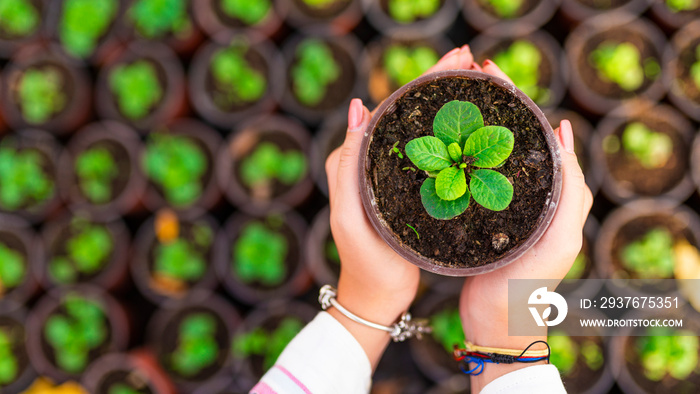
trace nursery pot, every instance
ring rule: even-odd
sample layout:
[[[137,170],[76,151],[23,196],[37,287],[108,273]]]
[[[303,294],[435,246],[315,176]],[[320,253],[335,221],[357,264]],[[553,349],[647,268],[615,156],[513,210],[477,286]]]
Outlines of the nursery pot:
[[[6,384],[0,385],[0,391],[10,393],[19,393],[26,389],[33,382],[37,375],[28,357],[26,326],[27,312],[21,304],[8,301],[0,306],[0,331],[11,336],[10,340],[12,352],[16,359],[17,363],[17,371],[14,380]],[[2,305],[10,307],[4,309]],[[11,307],[8,305],[12,303]]]
[[[310,27],[323,27],[328,29],[335,33],[347,33],[353,30],[358,24],[362,18],[363,14],[361,4],[362,0],[336,0],[328,4],[324,4],[319,8],[309,6],[305,0],[288,0],[289,13],[286,19],[289,24],[300,30]]]
[[[564,279],[557,288],[560,293],[567,294],[582,298],[591,298],[597,294],[601,286],[601,282],[594,279],[602,279],[596,268],[594,252],[594,246],[598,236],[599,228],[599,223],[593,215],[589,215],[584,226],[582,247],[580,253],[585,256],[585,265],[579,279]]]
[[[621,22],[628,21],[637,17],[648,8],[651,2],[650,0],[615,0],[607,2],[610,6],[604,7],[605,2],[600,2],[593,0],[562,0],[561,11],[565,17],[576,23],[601,15],[612,15],[612,17]]]
[[[675,11],[670,9],[666,1],[654,1],[651,6],[651,14],[657,22],[672,31],[681,28],[691,23],[700,19],[700,4],[696,4],[696,8],[692,10]]]
[[[430,74],[414,80],[391,95],[376,111],[365,134],[360,151],[359,170],[360,193],[364,208],[371,224],[385,242],[403,258],[426,270],[447,276],[468,276],[489,272],[513,262],[535,245],[552,221],[560,198],[562,181],[559,147],[551,127],[540,109],[526,96],[511,84],[501,79],[478,71],[452,70]],[[423,175],[422,171],[410,172],[400,168],[413,165],[409,160],[387,155],[397,140],[430,134],[436,108],[429,106],[434,103],[439,107],[452,100],[471,100],[484,115],[485,125],[497,124],[510,128],[515,136],[515,149],[502,168],[517,179],[512,182],[515,188],[513,200],[506,210],[500,212],[488,211],[472,201],[464,213],[451,220],[442,221],[430,217],[421,203],[419,190]],[[497,220],[519,221],[528,228],[518,235],[502,226],[481,231],[468,229],[470,221],[482,224]],[[378,189],[379,179],[384,181],[394,178],[398,187],[388,193]],[[387,132],[390,126],[394,130],[401,130],[401,126],[396,126],[397,119],[409,119],[415,118],[405,131]],[[381,207],[385,204],[382,198],[390,194],[389,201],[395,201],[389,216]],[[459,239],[442,241],[440,251],[432,239],[443,239],[444,234],[454,234]],[[529,172],[510,167],[514,160],[533,167]],[[401,161],[381,167],[380,157],[388,157]],[[532,217],[517,219],[523,209],[532,209]],[[527,122],[527,126],[502,119],[509,116]],[[405,224],[411,221],[410,215],[423,222],[414,222],[415,232]],[[530,192],[520,189],[525,183],[529,184]],[[539,181],[533,179],[535,171],[540,171]],[[414,106],[407,100],[414,100],[420,105]],[[525,204],[524,197],[534,198]],[[525,135],[537,139],[526,141]],[[449,260],[447,255],[460,256]],[[404,149],[403,140],[397,148]],[[478,250],[472,246],[483,246]],[[533,134],[532,129],[541,131]]]
[[[4,284],[3,294],[0,297],[0,311],[5,311],[19,305],[25,305],[39,290],[37,281],[32,274],[33,267],[40,265],[44,258],[44,250],[40,241],[28,222],[20,217],[7,214],[0,214],[0,244],[16,253],[20,254],[24,260],[24,274],[21,283],[8,289],[8,285]]]
[[[526,35],[535,31],[551,19],[559,5],[560,0],[544,0],[526,1],[522,2],[520,8],[512,18],[502,18],[496,12],[486,5],[487,1],[479,0],[462,0],[463,5],[462,12],[464,17],[469,24],[479,31],[485,31],[489,36],[508,37],[518,37]]]
[[[121,384],[134,390],[156,394],[175,394],[175,390],[168,378],[160,368],[145,360],[143,356],[148,353],[138,351],[133,353],[112,353],[101,357],[91,364],[82,377],[81,384],[89,393],[100,394],[110,394],[117,384]]]
[[[247,24],[240,19],[230,16],[223,11],[220,0],[193,0],[193,4],[192,9],[197,22],[201,28],[205,30],[208,35],[213,37],[223,31],[228,31],[244,29],[256,31],[268,37],[274,37],[280,30],[288,12],[289,4],[289,0],[270,0],[272,6],[268,15],[258,23],[253,25]]]
[[[327,173],[326,174],[325,164],[330,153],[343,144],[347,130],[347,110],[341,109],[329,117],[322,123],[313,139],[311,146],[311,158],[310,162],[312,175],[317,187],[325,196],[329,196]]]
[[[419,17],[411,23],[402,23],[398,22],[390,16],[388,9],[389,0],[363,0],[367,21],[379,31],[388,36],[413,39],[417,38],[430,37],[442,33],[450,27],[458,14],[458,0],[441,0],[440,8],[432,15],[425,17]]]
[[[29,2],[35,11],[38,19],[35,29],[27,34],[19,36],[10,34],[4,30],[0,30],[0,58],[10,58],[17,49],[28,45],[43,38],[45,31],[45,21],[47,17],[48,9],[50,6],[46,0],[29,0]]]
[[[328,253],[329,242],[333,242],[330,225],[330,209],[327,205],[321,211],[316,214],[307,236],[306,241],[307,265],[315,283],[320,286],[327,284],[335,285],[336,287],[340,273],[340,264],[329,259]]]
[[[696,86],[691,75],[691,67],[697,60],[696,49],[700,44],[700,20],[696,20],[677,31],[671,39],[671,44],[667,49],[665,56],[665,63],[670,71],[665,74],[665,83],[668,89],[670,101],[679,109],[691,118],[700,121],[700,87]]]

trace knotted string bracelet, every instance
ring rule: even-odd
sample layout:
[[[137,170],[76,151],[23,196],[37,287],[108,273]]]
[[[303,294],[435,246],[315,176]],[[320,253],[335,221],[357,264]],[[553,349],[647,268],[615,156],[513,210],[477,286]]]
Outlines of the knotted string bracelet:
[[[495,348],[478,346],[468,342],[465,343],[465,349],[460,349],[456,344],[453,354],[456,361],[460,362],[459,366],[461,371],[467,374],[476,376],[482,373],[484,368],[485,363],[505,364],[522,363],[533,363],[541,361],[549,361],[551,351],[547,341],[538,340],[530,344],[523,350]],[[534,345],[538,343],[542,343],[546,345],[548,349],[536,350],[528,350]],[[469,363],[475,363],[474,367],[469,370]]]

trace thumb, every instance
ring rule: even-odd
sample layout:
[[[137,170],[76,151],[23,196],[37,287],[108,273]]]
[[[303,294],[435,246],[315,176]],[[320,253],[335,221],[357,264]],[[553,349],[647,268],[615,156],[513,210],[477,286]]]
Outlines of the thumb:
[[[351,101],[348,114],[348,127],[345,140],[340,149],[340,154],[337,172],[337,183],[336,190],[340,196],[359,195],[358,174],[358,160],[361,143],[370,120],[370,112],[363,104],[361,99],[356,98]]]

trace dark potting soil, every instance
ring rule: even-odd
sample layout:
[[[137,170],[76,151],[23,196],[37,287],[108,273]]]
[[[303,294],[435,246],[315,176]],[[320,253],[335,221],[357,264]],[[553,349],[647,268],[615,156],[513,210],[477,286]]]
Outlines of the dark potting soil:
[[[230,335],[225,324],[220,316],[209,309],[202,306],[192,306],[180,311],[173,317],[169,321],[157,339],[161,342],[158,351],[157,357],[160,364],[170,374],[188,382],[204,382],[216,374],[223,366],[228,358],[228,349],[230,349]],[[216,322],[216,328],[214,336],[219,352],[215,361],[210,365],[202,369],[194,375],[190,376],[182,376],[172,368],[171,355],[178,349],[179,331],[180,325],[188,316],[194,314],[206,314],[214,318]]]
[[[700,104],[700,88],[694,82],[690,72],[692,65],[696,62],[700,61],[696,56],[696,49],[700,44],[700,35],[694,39],[684,48],[680,51],[676,68],[675,74],[678,84],[686,97],[692,100],[698,104]]]
[[[634,381],[648,393],[659,394],[673,393],[676,394],[692,394],[697,393],[700,388],[700,375],[696,372],[694,372],[684,380],[677,380],[667,374],[662,380],[658,381],[649,380],[644,374],[644,369],[641,363],[641,358],[636,345],[636,341],[641,337],[625,337],[624,354],[625,367]]]
[[[10,335],[11,351],[16,359],[18,367],[16,376],[14,381],[6,384],[3,386],[8,386],[18,379],[24,372],[29,365],[29,361],[25,345],[26,341],[26,334],[24,326],[22,323],[8,316],[0,316],[0,331]],[[0,392],[3,392],[2,385],[0,383]]]
[[[541,56],[541,60],[538,68],[537,85],[542,88],[549,88],[556,71],[557,65],[553,65],[550,63],[550,59],[557,59],[556,55],[550,52],[546,43],[538,42],[536,38],[530,37],[525,40],[531,43],[537,48]],[[508,39],[502,41],[482,54],[481,58],[486,59],[492,59],[499,53],[506,51],[517,39]]]
[[[630,2],[632,0],[574,0],[588,7],[593,9],[604,10],[608,10],[617,8],[622,6]]]
[[[110,389],[117,384],[124,385],[136,391],[140,394],[154,394],[154,390],[150,387],[150,382],[145,374],[141,374],[137,370],[115,369],[105,375],[99,383],[96,390],[95,394],[109,394],[111,393]]]
[[[575,392],[581,393],[593,387],[598,381],[606,370],[607,359],[604,358],[604,363],[599,369],[595,370],[591,369],[585,362],[582,355],[580,353],[577,358],[574,366],[568,376],[562,376],[565,386],[569,388],[575,388]],[[584,342],[591,341],[598,345],[604,357],[608,357],[605,353],[606,348],[602,341],[602,337],[598,336],[571,336],[570,339],[576,343],[579,349]]]
[[[393,20],[389,11],[389,4],[390,0],[379,0],[379,4],[381,8],[387,16]],[[419,17],[415,19],[412,23],[415,23],[424,20],[429,19],[440,12],[440,10],[444,5],[446,1],[447,0],[440,0],[440,5],[438,9],[435,13],[427,17]],[[399,22],[395,22],[400,24],[402,24]]]
[[[14,72],[10,80],[11,84],[10,88],[13,93],[12,98],[14,106],[24,121],[28,122],[24,117],[22,110],[22,103],[19,94],[19,84],[21,76],[28,71],[39,71],[43,72],[52,71],[58,71],[60,76],[61,92],[65,98],[62,109],[58,112],[52,114],[51,117],[40,124],[47,124],[64,114],[69,109],[70,109],[76,93],[72,74],[67,70],[65,66],[52,60],[42,60],[42,61],[22,67],[23,68]]]
[[[245,102],[229,104],[229,105],[221,100],[217,100],[217,97],[224,97],[228,94],[225,89],[222,89],[214,77],[211,68],[211,62],[214,55],[220,50],[225,48],[218,49],[213,52],[209,60],[205,78],[206,93],[217,108],[222,111],[229,113],[238,112],[249,108],[268,97],[271,91],[270,81],[272,80],[269,67],[266,60],[258,51],[254,46],[250,46],[246,51],[244,57],[249,67],[261,73],[263,77],[267,82],[267,86],[266,90],[259,100],[252,102]]]
[[[17,286],[12,288],[7,288],[3,283],[3,290],[4,294],[0,295],[0,299],[11,294],[14,289],[22,286],[31,275],[27,255],[28,254],[27,245],[24,244],[21,239],[12,233],[7,231],[0,231],[0,244],[20,254],[21,254],[25,267],[25,280]]]
[[[513,17],[508,18],[504,18],[497,13],[495,8],[491,4],[489,0],[477,0],[478,6],[494,18],[506,20],[510,20],[521,17],[532,11],[542,0],[523,0],[522,4],[518,10]]]
[[[71,164],[75,169],[75,162],[78,156],[85,151],[98,148],[107,150],[113,158],[117,168],[117,172],[116,177],[111,180],[111,193],[108,204],[121,195],[125,190],[129,181],[133,164],[125,146],[113,139],[104,139],[93,142],[85,147],[73,157]],[[80,196],[82,200],[90,202],[87,196],[82,192],[82,188],[79,185],[79,179],[74,169],[74,182],[73,180],[74,189]]]
[[[291,0],[295,7],[305,14],[315,19],[331,19],[339,15],[345,11],[352,2],[351,0],[337,0],[329,5],[322,8],[311,7],[303,0]]]
[[[541,223],[553,182],[553,162],[544,135],[544,130],[534,114],[510,92],[487,81],[444,78],[421,85],[408,92],[395,103],[395,110],[380,120],[370,142],[366,177],[373,190],[381,217],[399,242],[430,259],[437,265],[452,267],[472,267],[490,264],[524,242]],[[497,212],[483,208],[472,199],[465,213],[451,220],[437,220],[428,215],[421,202],[420,188],[427,175],[422,171],[413,172],[401,169],[415,166],[408,158],[399,159],[396,154],[389,155],[395,142],[399,141],[398,147],[404,152],[406,143],[412,139],[433,134],[432,125],[435,115],[444,104],[453,100],[471,101],[481,110],[485,125],[501,125],[510,129],[515,137],[515,148],[505,164],[497,170],[508,178],[514,186],[513,200],[507,209]],[[419,238],[407,224],[417,228]],[[507,244],[496,243],[507,236]]]
[[[660,55],[657,51],[648,37],[638,34],[635,31],[626,29],[624,25],[597,33],[590,38],[582,45],[581,54],[592,54],[603,42],[609,42],[617,45],[624,42],[628,42],[637,47],[640,53],[640,61],[643,62],[647,59],[654,58],[661,66]],[[646,90],[654,81],[645,76],[644,81],[640,87],[633,91],[626,91],[619,87],[615,82],[610,82],[602,79],[589,56],[581,55],[575,71],[579,73],[585,85],[598,94],[607,97],[617,99],[624,99],[633,97]],[[656,78],[661,78],[659,74]]]
[[[119,104],[118,97],[112,88],[107,78],[105,82],[105,86],[100,88],[108,89],[110,98],[113,106],[118,114],[122,117],[124,122],[137,122],[148,118],[162,108],[163,102],[167,99],[167,95],[171,93],[170,88],[168,85],[167,72],[159,62],[147,57],[142,57],[132,54],[126,60],[113,65],[109,67],[108,76],[117,66],[130,65],[138,61],[144,61],[150,65],[155,69],[159,85],[162,90],[162,96],[159,102],[152,106],[146,115],[138,119],[132,119],[128,117],[123,113]]]
[[[629,122],[640,121],[655,132],[662,132],[668,135],[673,141],[673,153],[666,164],[662,167],[649,169],[640,164],[638,160],[621,147],[615,154],[606,154],[607,167],[614,180],[626,189],[630,189],[637,194],[645,196],[655,196],[668,191],[681,182],[688,166],[690,145],[685,141],[678,130],[677,131],[671,123],[655,115],[639,119],[630,119]],[[612,133],[620,139],[628,123],[623,123]]]
[[[64,221],[61,231],[56,232],[57,237],[53,239],[48,252],[47,261],[45,268],[50,281],[56,283],[56,280],[48,274],[49,270],[49,266],[52,260],[57,257],[67,257],[74,265],[74,262],[69,258],[69,254],[67,248],[68,241],[80,232],[74,230],[69,221]],[[115,251],[114,249],[120,246],[113,243],[115,242],[114,235],[109,226],[103,226],[109,233],[112,244],[112,253],[105,258],[105,260],[101,261],[99,270],[91,274],[86,274],[76,269],[77,277],[75,283],[82,283],[87,282],[103,273],[113,262]],[[91,226],[96,223],[90,223]]]

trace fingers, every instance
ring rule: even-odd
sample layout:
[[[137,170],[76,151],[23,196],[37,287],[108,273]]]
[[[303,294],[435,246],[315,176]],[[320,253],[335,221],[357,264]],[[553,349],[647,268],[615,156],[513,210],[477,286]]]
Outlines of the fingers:
[[[441,71],[456,69],[471,69],[473,62],[473,56],[468,45],[465,45],[460,48],[456,48],[444,55],[434,66],[427,70],[424,74]]]
[[[491,60],[488,59],[484,61],[482,69],[483,69],[483,72],[487,73],[505,80],[513,84],[512,80]]]

